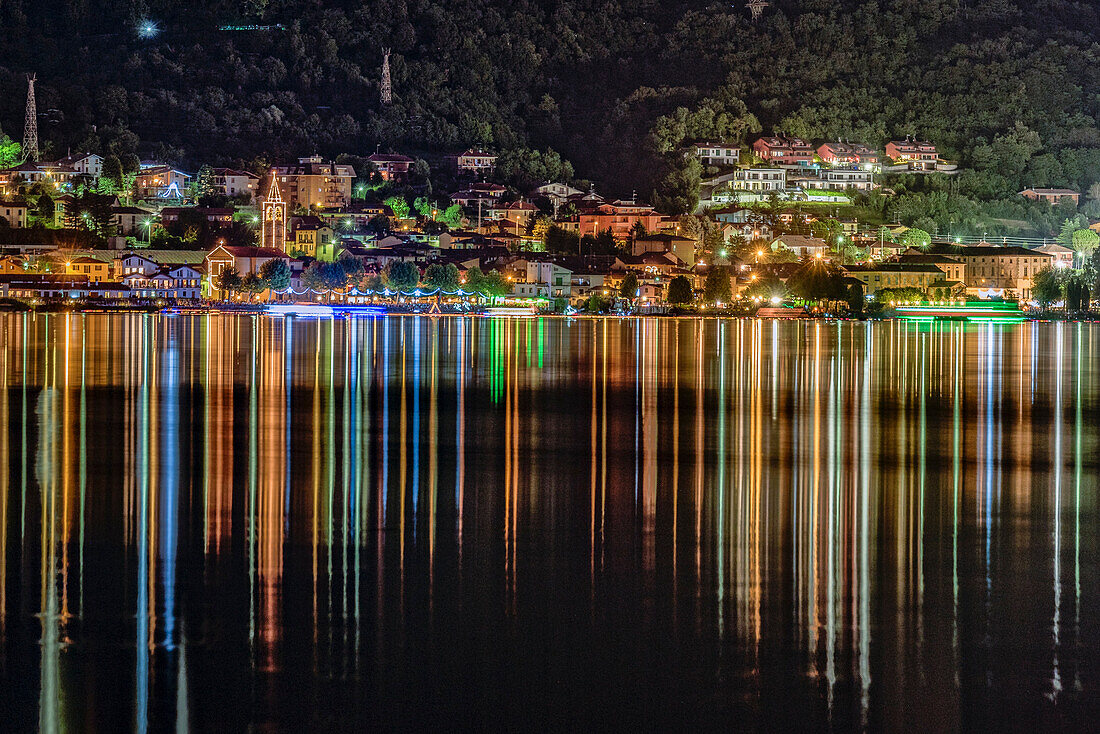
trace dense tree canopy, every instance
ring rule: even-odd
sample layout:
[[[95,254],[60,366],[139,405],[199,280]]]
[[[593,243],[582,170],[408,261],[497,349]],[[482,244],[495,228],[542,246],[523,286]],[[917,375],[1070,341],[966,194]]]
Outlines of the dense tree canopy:
[[[473,145],[500,151],[503,175],[522,186],[552,177],[593,179],[607,194],[658,193],[670,212],[689,202],[699,172],[669,165],[678,147],[693,137],[724,137],[739,141],[760,129],[881,144],[886,138],[911,134],[937,142],[943,154],[969,170],[941,190],[899,191],[898,216],[910,209],[944,232],[976,218],[1028,219],[1033,215],[1013,197],[1025,186],[1065,186],[1083,191],[1100,181],[1100,83],[1097,78],[1100,5],[1073,0],[958,2],[954,0],[775,0],[755,24],[743,4],[673,0],[560,0],[552,4],[527,0],[360,0],[223,2],[11,0],[0,5],[6,47],[0,70],[0,129],[13,136],[22,126],[26,71],[37,71],[41,144],[47,157],[79,149],[165,159],[197,171],[199,163],[249,165],[311,153],[366,155],[377,147],[401,149],[435,163],[443,153]],[[392,46],[393,105],[379,103],[381,46]],[[155,20],[161,33],[145,38],[135,33],[142,16]],[[0,159],[10,159],[13,145],[0,136]],[[976,202],[1004,202],[1000,211],[978,210]],[[934,197],[939,201],[906,202],[907,197]]]

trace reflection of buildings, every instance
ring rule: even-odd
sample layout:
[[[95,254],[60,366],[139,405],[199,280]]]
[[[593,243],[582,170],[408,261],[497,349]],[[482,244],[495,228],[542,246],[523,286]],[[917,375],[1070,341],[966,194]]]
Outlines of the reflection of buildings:
[[[331,320],[0,315],[0,331],[12,347],[0,351],[0,516],[0,630],[17,614],[41,619],[39,677],[16,685],[39,686],[39,725],[45,729],[103,703],[90,679],[97,670],[71,648],[101,642],[95,624],[82,624],[89,603],[125,631],[134,690],[121,703],[124,727],[155,729],[208,708],[232,685],[217,664],[228,658],[250,673],[262,714],[280,711],[278,679],[300,661],[306,675],[352,678],[385,669],[387,659],[419,661],[417,644],[458,621],[487,636],[554,615],[564,646],[547,652],[549,669],[565,667],[567,650],[612,628],[625,629],[618,651],[652,655],[655,636],[701,651],[757,707],[809,700],[838,724],[875,728],[887,721],[918,723],[932,710],[947,724],[984,719],[1000,695],[1058,698],[1083,685],[1080,646],[1090,644],[1080,618],[1089,583],[1089,449],[1096,435],[1089,419],[1088,329],[1061,326],[867,325],[700,320],[586,321],[391,318]],[[1039,630],[1023,652],[988,642],[1020,627]],[[84,584],[85,568],[101,580],[105,566],[124,581]],[[205,686],[188,686],[188,671],[203,670]]]

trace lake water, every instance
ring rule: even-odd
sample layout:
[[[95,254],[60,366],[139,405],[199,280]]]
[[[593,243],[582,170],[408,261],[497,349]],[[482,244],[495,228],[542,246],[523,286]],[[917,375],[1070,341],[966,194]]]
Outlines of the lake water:
[[[1077,324],[988,325],[724,320],[594,320],[382,317],[348,320],[207,315],[0,315],[0,730],[360,731],[367,728],[942,730],[1086,728],[1100,716],[1097,460],[1100,328]]]

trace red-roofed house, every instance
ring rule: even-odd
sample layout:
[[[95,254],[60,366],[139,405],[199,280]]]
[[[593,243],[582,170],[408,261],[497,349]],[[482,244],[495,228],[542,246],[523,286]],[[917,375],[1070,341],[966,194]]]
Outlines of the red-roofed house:
[[[903,141],[891,141],[887,143],[885,148],[886,156],[897,163],[905,163],[913,170],[920,170],[931,171],[936,169],[938,158],[936,146],[929,142],[917,141],[907,139]]]
[[[630,240],[634,226],[639,223],[649,232],[675,228],[675,223],[655,211],[652,207],[626,201],[614,201],[586,207],[568,220],[560,223],[562,227],[582,234],[595,236],[609,229],[617,241],[625,242]]]
[[[818,147],[817,153],[823,162],[831,166],[876,166],[879,162],[879,156],[873,149],[861,143],[827,142]]]
[[[771,136],[758,139],[753,146],[754,152],[768,163],[788,165],[809,164],[813,162],[814,150],[810,143],[800,138]]]
[[[1056,204],[1064,200],[1070,200],[1076,205],[1079,203],[1080,193],[1069,189],[1047,188],[1029,188],[1022,191],[1021,195],[1032,200],[1039,200],[1048,202],[1052,204]]]

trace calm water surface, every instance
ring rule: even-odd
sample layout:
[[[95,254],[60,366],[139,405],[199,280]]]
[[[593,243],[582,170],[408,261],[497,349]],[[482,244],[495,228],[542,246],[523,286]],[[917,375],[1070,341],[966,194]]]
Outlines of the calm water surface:
[[[283,320],[266,316],[0,315],[0,729],[7,731],[313,731],[382,728],[896,730],[1087,729],[1100,717],[1097,465],[1100,328],[1075,324],[935,325],[693,320],[509,320],[395,317],[354,320]]]

